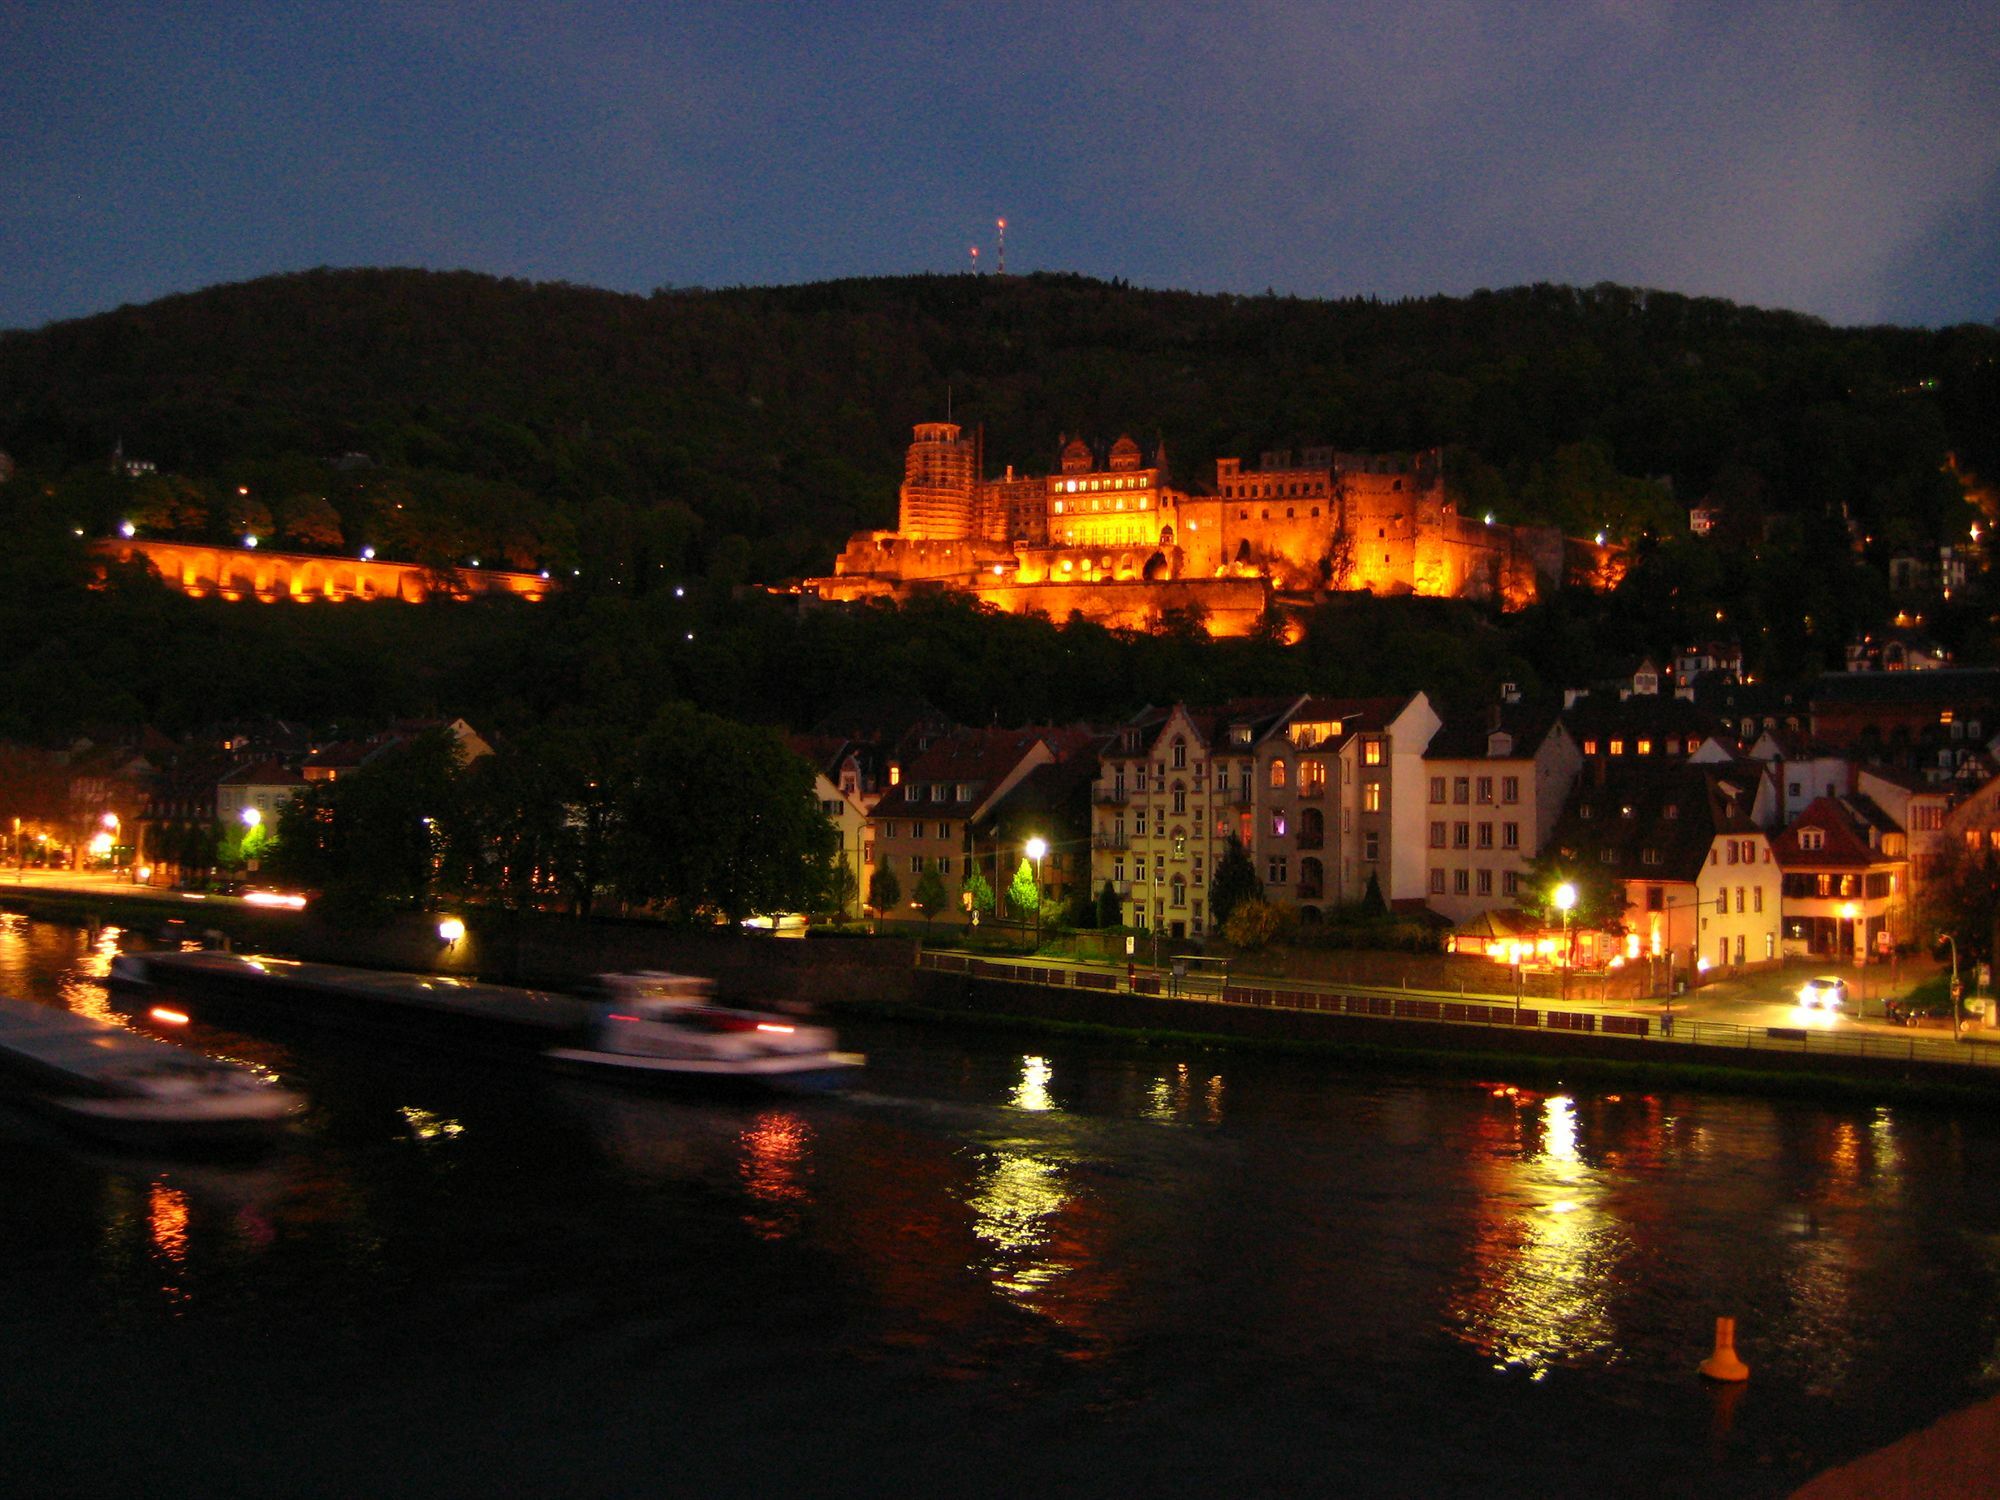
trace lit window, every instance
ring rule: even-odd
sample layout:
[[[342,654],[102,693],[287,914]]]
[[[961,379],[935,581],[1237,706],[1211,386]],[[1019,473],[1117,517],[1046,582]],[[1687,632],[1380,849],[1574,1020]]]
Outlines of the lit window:
[[[1370,739],[1364,742],[1363,749],[1363,763],[1369,765],[1378,765],[1382,763],[1382,746],[1380,740]]]

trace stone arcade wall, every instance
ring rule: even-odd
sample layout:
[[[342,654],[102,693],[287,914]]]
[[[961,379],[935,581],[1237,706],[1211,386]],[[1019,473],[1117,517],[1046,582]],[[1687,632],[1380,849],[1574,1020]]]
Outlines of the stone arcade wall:
[[[510,594],[537,601],[555,590],[555,584],[538,574],[470,568],[441,572],[412,564],[134,539],[117,539],[94,544],[95,554],[117,564],[145,563],[166,583],[194,597],[217,597],[232,601],[295,601],[392,600],[412,603],[435,597],[463,599],[482,594]]]

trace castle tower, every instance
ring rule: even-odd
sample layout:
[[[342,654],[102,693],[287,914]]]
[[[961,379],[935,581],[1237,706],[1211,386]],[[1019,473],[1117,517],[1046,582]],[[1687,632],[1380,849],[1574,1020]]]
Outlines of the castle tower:
[[[915,439],[907,451],[905,480],[899,493],[899,533],[917,540],[964,540],[972,533],[974,492],[977,482],[977,444],[961,436],[960,426],[952,423],[926,423],[915,426]]]

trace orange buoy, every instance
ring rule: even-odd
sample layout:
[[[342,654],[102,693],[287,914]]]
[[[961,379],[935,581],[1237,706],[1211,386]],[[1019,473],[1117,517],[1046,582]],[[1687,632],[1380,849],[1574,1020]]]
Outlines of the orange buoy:
[[[1701,1375],[1709,1379],[1726,1382],[1741,1382],[1747,1380],[1750,1369],[1738,1357],[1735,1350],[1735,1318],[1719,1316],[1716,1320],[1714,1347],[1711,1356],[1698,1367]]]

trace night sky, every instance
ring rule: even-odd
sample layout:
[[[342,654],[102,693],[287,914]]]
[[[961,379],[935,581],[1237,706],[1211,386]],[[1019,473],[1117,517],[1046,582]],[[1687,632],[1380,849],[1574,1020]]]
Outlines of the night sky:
[[[0,327],[29,326],[223,281],[320,265],[424,265],[643,290],[965,269],[973,242],[991,266],[995,216],[1008,217],[1008,270],[1062,270],[1198,291],[1400,296],[1550,281],[1618,281],[1807,311],[1840,323],[1990,321],[2000,314],[2000,2],[1575,0],[1552,4],[1429,0],[1040,3],[446,3],[48,4],[11,0],[0,6]]]

